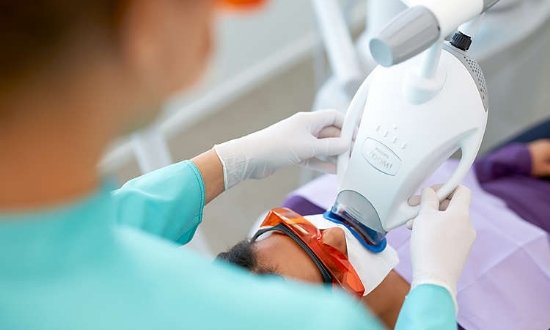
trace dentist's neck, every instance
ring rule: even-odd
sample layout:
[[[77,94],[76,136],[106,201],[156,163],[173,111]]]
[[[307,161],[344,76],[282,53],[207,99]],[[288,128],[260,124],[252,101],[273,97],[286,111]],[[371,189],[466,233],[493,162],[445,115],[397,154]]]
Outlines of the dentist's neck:
[[[66,202],[90,193],[98,187],[100,181],[97,166],[106,146],[116,131],[116,117],[107,115],[121,109],[120,99],[106,93],[109,88],[116,90],[116,86],[96,85],[103,80],[101,68],[93,68],[96,72],[90,72],[85,80],[68,83],[62,79],[53,77],[49,80],[34,84],[30,82],[21,90],[1,95],[0,102],[0,210],[22,210],[30,208],[38,208]]]

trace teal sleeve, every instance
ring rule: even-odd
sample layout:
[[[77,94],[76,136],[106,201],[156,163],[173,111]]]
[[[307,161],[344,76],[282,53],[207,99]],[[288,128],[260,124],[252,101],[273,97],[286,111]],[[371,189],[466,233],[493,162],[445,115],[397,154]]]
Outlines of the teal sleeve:
[[[112,196],[115,204],[116,218],[119,223],[137,227],[151,234],[182,244],[189,242],[192,238],[198,226],[202,220],[202,215],[205,201],[204,184],[198,168],[190,161],[184,161],[149,173],[129,181],[119,189],[112,192]]]
[[[428,330],[435,329],[440,330],[453,329],[457,329],[456,311],[453,300],[449,292],[444,288],[440,286],[428,284],[424,284],[416,287],[409,293],[401,310],[396,326],[396,330],[415,329]]]

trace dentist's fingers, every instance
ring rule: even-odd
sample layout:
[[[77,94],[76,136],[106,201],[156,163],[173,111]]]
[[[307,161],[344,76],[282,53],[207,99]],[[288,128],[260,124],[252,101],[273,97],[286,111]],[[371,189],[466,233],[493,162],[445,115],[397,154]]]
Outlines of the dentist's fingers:
[[[421,200],[421,196],[417,195],[415,195],[408,200],[410,206],[417,206],[419,205]],[[440,201],[439,209],[440,211],[444,211],[448,208],[450,201],[450,199],[446,199],[441,202]]]
[[[415,206],[419,204],[420,204],[421,197],[417,195],[415,195],[409,199],[409,203],[411,206]],[[451,201],[448,199],[444,199],[439,205],[439,211],[446,211]],[[410,230],[412,230],[414,225],[414,219],[411,219],[406,222],[406,227]]]
[[[421,213],[423,210],[432,209],[439,210],[439,200],[437,195],[435,191],[431,188],[425,188],[422,194],[421,201]]]
[[[324,161],[316,158],[312,158],[300,163],[301,166],[314,170],[321,172],[327,173],[334,174],[337,172],[337,168],[336,164],[330,161]]]
[[[342,127],[344,122],[345,116],[344,114],[338,111],[334,110],[324,110],[318,111],[308,113],[304,113],[303,116],[309,116],[313,118],[312,122],[313,124],[312,129],[312,133],[317,134],[322,130],[327,127],[333,126],[338,128]]]
[[[313,147],[316,157],[323,157],[334,156],[339,155],[345,152],[350,148],[351,143],[352,142],[340,137],[336,137],[332,138],[326,138],[318,139],[313,143]]]
[[[441,211],[443,211],[447,210],[450,203],[450,200],[448,199],[443,200],[440,204],[439,207],[440,212]]]
[[[341,131],[341,129],[337,127],[333,126],[328,126],[321,130],[318,135],[318,138],[327,138],[340,137]]]
[[[419,195],[414,195],[408,199],[408,204],[411,206],[416,206],[420,205],[421,200],[421,196]]]
[[[410,206],[416,206],[420,204],[421,200],[421,195],[414,195],[408,199],[408,202]],[[432,189],[437,192],[440,188],[441,188],[442,184],[436,184],[431,186]]]
[[[462,185],[460,185],[454,192],[450,201],[449,206],[446,210],[453,209],[464,208],[468,208],[471,202],[471,193],[470,189]]]

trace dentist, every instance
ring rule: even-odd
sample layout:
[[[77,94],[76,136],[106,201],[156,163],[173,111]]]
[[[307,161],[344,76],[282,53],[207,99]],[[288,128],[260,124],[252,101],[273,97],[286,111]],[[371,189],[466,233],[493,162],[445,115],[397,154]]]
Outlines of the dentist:
[[[132,180],[116,191],[96,167],[109,142],[150,122],[170,95],[195,83],[206,65],[210,50],[214,0],[3,0],[0,9],[0,329],[329,329],[380,329],[379,323],[342,292],[281,281],[275,278],[258,278],[225,265],[214,264],[176,246],[189,242],[202,219],[203,206],[220,193],[246,179],[266,177],[281,167],[298,164],[329,170],[335,165],[329,159],[350,147],[338,137],[343,118],[334,111],[298,114],[259,132],[217,146],[199,156]],[[455,206],[441,212],[432,190],[425,193],[422,212],[414,224],[412,245],[415,284],[402,310],[398,328],[456,328],[454,296],[456,284],[474,237],[467,213],[469,193],[461,188],[454,196]]]

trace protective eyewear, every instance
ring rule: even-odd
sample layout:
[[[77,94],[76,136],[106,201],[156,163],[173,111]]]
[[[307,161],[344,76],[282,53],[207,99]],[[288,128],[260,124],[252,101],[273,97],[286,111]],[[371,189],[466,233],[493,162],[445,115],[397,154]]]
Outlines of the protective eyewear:
[[[275,208],[270,211],[262,223],[260,228],[251,240],[254,241],[263,234],[270,231],[279,231],[286,235],[299,245],[308,255],[316,265],[320,272],[324,283],[342,287],[347,291],[359,297],[363,296],[365,289],[358,275],[346,256],[338,250],[332,246],[324,243],[323,238],[323,232],[303,217],[295,212],[285,208]]]

